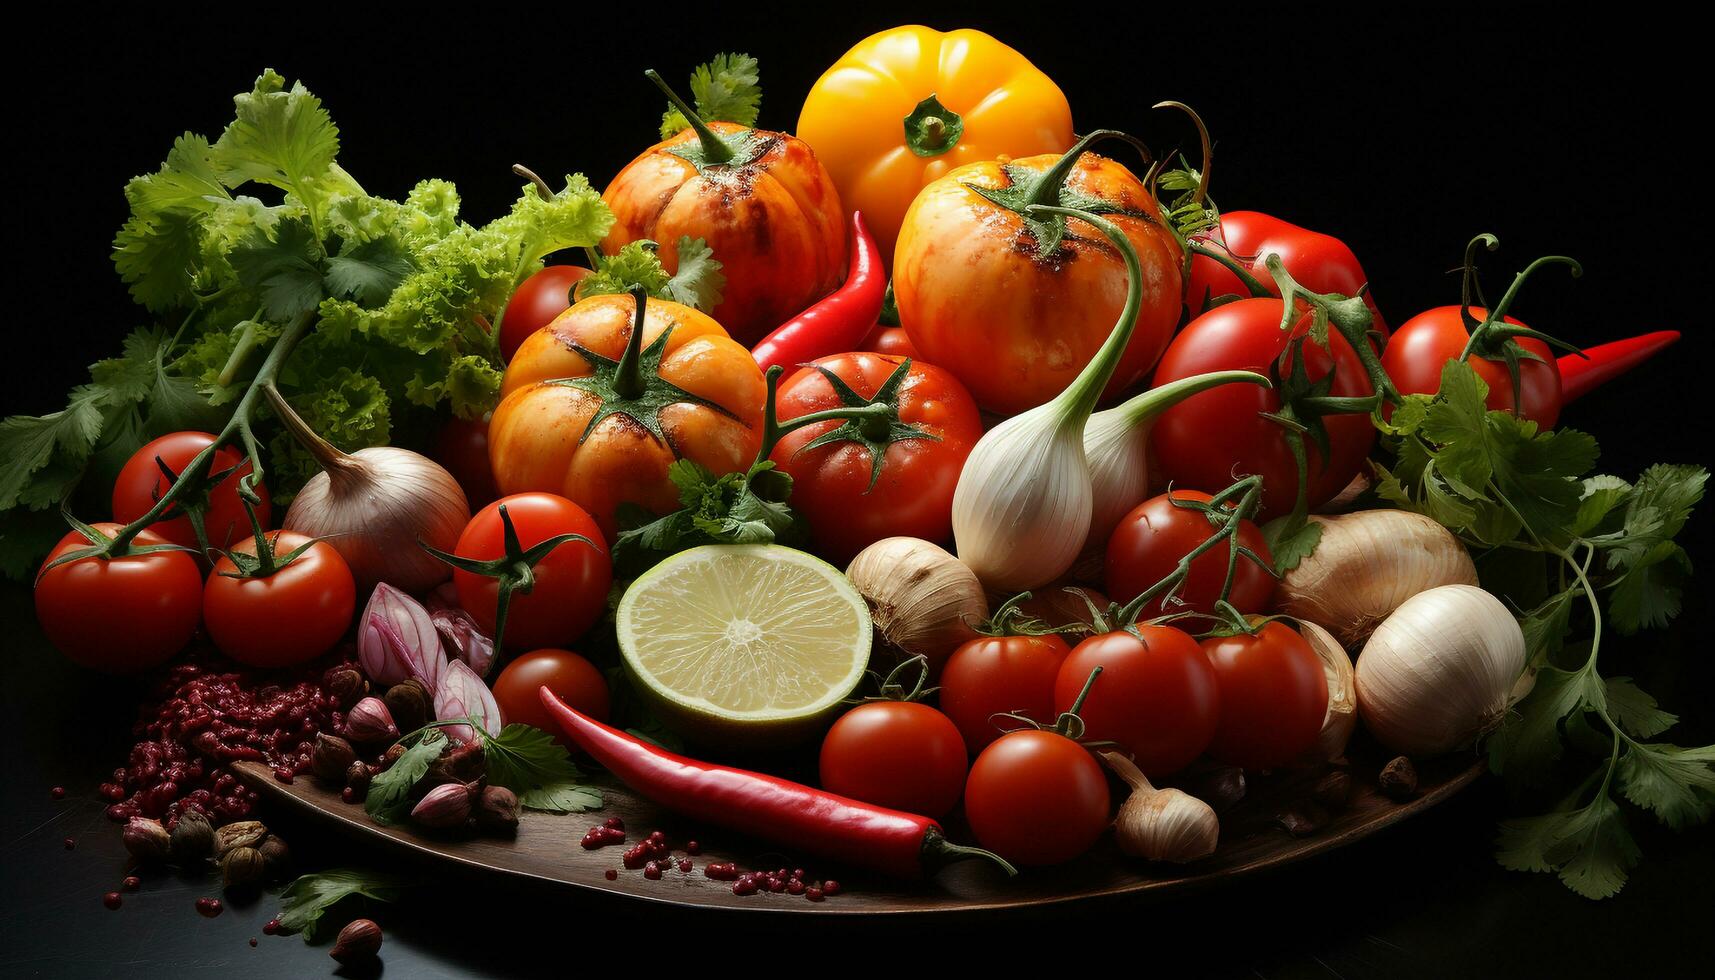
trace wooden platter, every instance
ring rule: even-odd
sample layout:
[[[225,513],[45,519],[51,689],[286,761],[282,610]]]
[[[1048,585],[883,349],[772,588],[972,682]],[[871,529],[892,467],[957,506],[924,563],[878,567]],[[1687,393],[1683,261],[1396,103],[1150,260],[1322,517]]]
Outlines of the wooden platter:
[[[1213,856],[1190,866],[1156,865],[1123,856],[1109,837],[1076,862],[1050,869],[1030,869],[1013,880],[981,861],[952,865],[930,881],[903,882],[770,849],[769,844],[723,830],[696,825],[610,782],[601,783],[606,806],[598,812],[564,815],[525,812],[515,838],[440,835],[407,825],[387,827],[370,822],[360,805],[344,804],[337,793],[307,776],[285,785],[261,764],[237,763],[236,774],[277,806],[289,806],[391,854],[430,863],[448,862],[500,875],[518,876],[642,901],[779,913],[915,915],[1004,909],[1208,886],[1306,858],[1364,838],[1447,798],[1480,776],[1484,763],[1468,755],[1431,762],[1419,768],[1419,795],[1401,803],[1386,798],[1375,784],[1383,756],[1353,752],[1350,802],[1313,833],[1298,838],[1286,832],[1278,814],[1307,798],[1312,774],[1252,781],[1244,798],[1221,815],[1221,844]],[[658,881],[621,866],[622,845],[587,850],[579,845],[585,831],[612,815],[624,820],[631,842],[656,829],[665,832],[678,858],[687,839],[703,845],[690,874],[671,870]],[[843,893],[818,904],[785,893],[737,896],[729,883],[704,876],[704,865],[732,860],[745,870],[801,866],[814,878],[838,878]],[[968,839],[954,824],[948,827],[955,839]],[[616,881],[604,876],[617,868]]]

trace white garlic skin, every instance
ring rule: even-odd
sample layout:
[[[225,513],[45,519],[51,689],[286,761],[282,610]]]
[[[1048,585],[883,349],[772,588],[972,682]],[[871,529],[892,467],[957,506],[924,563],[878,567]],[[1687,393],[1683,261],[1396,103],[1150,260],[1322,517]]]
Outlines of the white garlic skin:
[[[1120,412],[1099,412],[1092,415],[1085,427],[1084,445],[1092,489],[1092,507],[1086,550],[1104,550],[1113,530],[1132,509],[1150,497],[1147,430]]]
[[[1445,527],[1424,515],[1393,509],[1378,509],[1331,517],[1313,516],[1308,519],[1322,527],[1316,550],[1283,576],[1278,591],[1279,608],[1287,615],[1323,626],[1349,648],[1356,648],[1404,602],[1423,591],[1446,585],[1478,585],[1477,572],[1467,550]]]
[[[1003,421],[983,436],[965,462],[953,499],[952,518],[957,554],[990,590],[1012,593],[1041,586],[1060,578],[1073,565],[1090,529],[1092,493],[1082,437],[1083,418],[1067,419],[1065,407],[1052,402]]]
[[[1296,624],[1298,631],[1307,641],[1322,663],[1327,684],[1327,705],[1322,729],[1316,742],[1298,762],[1305,765],[1313,765],[1338,759],[1343,755],[1357,721],[1357,700],[1354,668],[1350,657],[1331,633],[1315,623],[1301,620]]]
[[[419,540],[442,550],[452,552],[471,513],[464,493],[454,476],[423,455],[398,447],[372,447],[344,456],[310,479],[291,503],[282,527],[326,540],[346,560],[356,582],[359,596],[368,594],[378,582],[385,582],[407,593],[420,594],[451,577],[450,567],[418,546]]]
[[[1374,631],[1357,662],[1355,676],[1359,712],[1364,724],[1381,743],[1396,752],[1418,758],[1432,757],[1467,745],[1503,720],[1526,664],[1525,641],[1518,622],[1501,601],[1479,587],[1447,584],[1409,598]]]
[[[846,570],[847,577],[866,601],[876,633],[906,657],[925,655],[934,673],[959,645],[977,636],[974,627],[988,618],[987,597],[975,574],[961,561],[932,542],[901,536],[883,539],[868,546],[854,558]]]
[[[1118,811],[1114,824],[1116,843],[1125,854],[1154,861],[1189,863],[1211,855],[1219,844],[1219,819],[1211,806],[1202,800],[1175,788],[1157,789],[1129,758],[1116,752],[1103,751],[1100,756],[1132,790]]]

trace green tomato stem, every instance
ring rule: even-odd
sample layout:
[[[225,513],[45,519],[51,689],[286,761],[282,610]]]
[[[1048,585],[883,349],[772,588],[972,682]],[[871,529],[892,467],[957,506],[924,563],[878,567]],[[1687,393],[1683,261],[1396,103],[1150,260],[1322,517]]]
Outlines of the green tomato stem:
[[[649,69],[644,73],[679,111],[697,134],[702,145],[705,160],[712,165],[725,164],[733,159],[735,152],[716,135],[700,117],[693,108],[683,101],[655,70]]]

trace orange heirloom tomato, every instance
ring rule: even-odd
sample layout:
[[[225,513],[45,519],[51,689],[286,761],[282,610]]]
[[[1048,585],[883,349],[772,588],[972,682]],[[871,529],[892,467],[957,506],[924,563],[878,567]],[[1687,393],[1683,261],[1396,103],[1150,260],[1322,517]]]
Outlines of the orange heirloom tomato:
[[[678,269],[677,244],[682,237],[705,239],[726,278],[722,301],[711,313],[739,342],[750,345],[840,285],[847,263],[845,216],[837,189],[808,143],[791,135],[719,122],[704,123],[670,93],[693,126],[641,153],[614,178],[602,195],[616,220],[600,247],[610,256],[632,241],[647,239],[659,242],[659,258],[669,272]]]
[[[1108,397],[1122,392],[1144,376],[1165,349],[1180,314],[1181,250],[1148,189],[1126,166],[1083,150],[1092,140],[1121,134],[1096,130],[1064,155],[978,163],[956,169],[924,189],[907,212],[895,256],[893,283],[901,324],[924,360],[953,372],[986,411],[1011,415],[1047,402],[1069,385],[1108,337],[1127,299],[1128,279],[1124,261],[1109,241],[1083,221],[1053,216],[1040,219],[1027,216],[1028,207],[1039,204],[1092,209],[1120,227],[1136,250],[1141,267],[1142,304],[1136,329],[1105,391]]]
[[[845,207],[863,212],[890,267],[904,214],[921,189],[954,168],[999,157],[1064,152],[1074,141],[1069,103],[1055,83],[1015,50],[983,32],[966,29],[945,33],[921,26],[904,26],[872,35],[849,50],[813,85],[800,114],[797,134],[812,145],[837,186]]]
[[[660,515],[679,507],[678,494],[666,471],[677,458],[689,459],[719,474],[746,470],[760,450],[765,382],[748,350],[736,342],[709,316],[674,302],[623,295],[599,295],[581,301],[524,341],[505,371],[501,401],[489,424],[489,450],[494,476],[502,495],[541,490],[570,498],[593,516],[609,541],[617,535],[616,509],[628,502]]]

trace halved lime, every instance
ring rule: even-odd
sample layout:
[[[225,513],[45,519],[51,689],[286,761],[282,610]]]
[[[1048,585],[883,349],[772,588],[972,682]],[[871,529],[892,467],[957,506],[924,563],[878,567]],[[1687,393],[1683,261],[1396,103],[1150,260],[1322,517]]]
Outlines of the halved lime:
[[[628,673],[665,724],[693,740],[735,747],[779,747],[813,737],[862,679],[871,648],[872,624],[864,599],[838,569],[807,553],[778,545],[707,545],[673,555],[637,579],[624,593],[616,612],[617,638]]]

